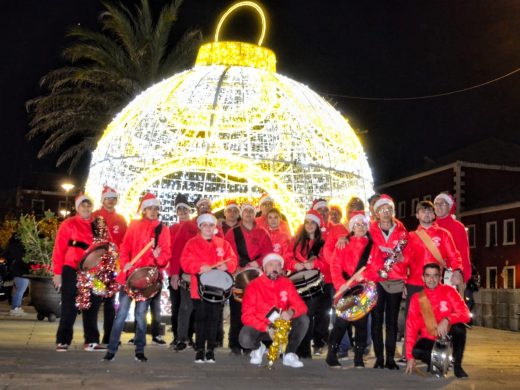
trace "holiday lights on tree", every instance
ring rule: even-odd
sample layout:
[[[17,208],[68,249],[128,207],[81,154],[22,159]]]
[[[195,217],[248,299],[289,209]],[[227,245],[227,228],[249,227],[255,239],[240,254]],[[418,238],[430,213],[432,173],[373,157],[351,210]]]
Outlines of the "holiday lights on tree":
[[[313,198],[332,198],[345,204],[352,195],[366,199],[373,191],[372,175],[361,144],[347,120],[326,101],[306,86],[276,72],[276,55],[270,50],[261,46],[267,25],[263,10],[255,3],[245,0],[229,8],[219,21],[214,41],[201,47],[194,67],[156,84],[135,98],[108,126],[93,155],[86,190],[90,194],[100,194],[104,183],[116,188],[120,194],[118,209],[127,217],[132,217],[137,210],[140,196],[147,191],[155,193],[162,203],[162,219],[167,222],[174,220],[173,200],[178,192],[187,194],[190,200],[202,196],[211,198],[217,206],[222,205],[226,199],[244,197],[255,200],[265,191],[273,197],[293,227],[300,224]],[[258,44],[219,41],[219,33],[229,15],[244,6],[257,10],[262,23],[262,32]]]

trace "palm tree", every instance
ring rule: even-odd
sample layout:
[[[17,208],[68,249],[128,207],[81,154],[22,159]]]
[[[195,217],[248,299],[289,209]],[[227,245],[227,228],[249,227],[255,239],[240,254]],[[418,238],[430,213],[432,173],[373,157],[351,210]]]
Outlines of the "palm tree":
[[[86,153],[94,150],[98,140],[111,119],[141,91],[176,72],[192,65],[202,37],[199,30],[188,30],[172,48],[169,40],[182,0],[173,0],[161,9],[158,16],[154,17],[148,0],[142,0],[133,12],[122,3],[116,4],[107,2],[103,3],[105,10],[100,16],[102,28],[100,32],[77,26],[70,31],[69,36],[75,39],[74,43],[63,51],[63,55],[70,65],[51,71],[41,79],[40,85],[49,91],[46,95],[35,98],[27,102],[26,106],[31,118],[31,129],[27,135],[30,140],[41,133],[48,136],[38,154],[39,158],[62,150],[57,162],[57,167],[70,160],[69,171],[72,171]]]

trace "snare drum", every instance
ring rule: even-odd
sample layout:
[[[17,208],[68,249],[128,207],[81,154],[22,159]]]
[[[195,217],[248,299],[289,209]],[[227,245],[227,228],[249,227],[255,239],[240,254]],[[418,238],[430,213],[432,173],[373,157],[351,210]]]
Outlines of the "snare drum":
[[[361,283],[346,291],[340,299],[338,300],[334,306],[337,316],[347,321],[356,321],[362,318],[370,312],[374,308],[377,303],[378,296],[377,291],[377,287],[375,283],[370,281],[370,282]]]
[[[87,250],[80,261],[79,266],[80,271],[89,271],[93,269],[98,266],[101,261],[103,256],[109,251],[109,242],[101,242],[91,245]]]
[[[127,279],[125,290],[129,296],[137,301],[143,301],[153,297],[162,289],[162,281],[161,274],[157,267],[142,267],[134,270]]]
[[[449,336],[445,338],[440,338],[436,340],[433,346],[431,354],[430,367],[430,372],[434,375],[438,377],[445,377],[449,370],[452,358],[452,344]]]
[[[230,297],[233,285],[233,278],[231,274],[227,272],[213,269],[203,274],[198,275],[198,285],[199,295],[203,300],[214,303],[221,303],[226,301]]]
[[[309,270],[304,270],[291,274],[289,278],[295,286],[300,296],[304,299],[309,299],[313,297],[324,293],[324,279],[323,275],[319,270],[315,269]]]
[[[235,285],[233,289],[233,296],[236,301],[241,302],[242,300],[245,289],[250,282],[260,276],[263,273],[257,268],[248,268],[238,272],[235,276]]]

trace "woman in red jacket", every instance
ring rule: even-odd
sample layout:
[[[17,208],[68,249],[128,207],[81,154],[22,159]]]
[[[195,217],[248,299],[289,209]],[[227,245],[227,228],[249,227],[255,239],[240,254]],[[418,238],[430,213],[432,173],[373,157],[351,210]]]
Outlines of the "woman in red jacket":
[[[365,281],[377,281],[378,277],[377,271],[382,267],[382,257],[379,249],[374,245],[368,230],[369,221],[363,212],[356,212],[349,218],[349,226],[350,232],[348,243],[343,249],[336,249],[331,262],[331,271],[333,283],[338,296],[360,282]],[[332,369],[341,367],[337,357],[338,347],[350,323],[337,316],[329,338],[329,347],[326,362]],[[366,315],[360,319],[351,323],[355,328],[355,350],[354,367],[364,368],[363,355],[367,341],[368,316]],[[367,268],[354,280],[350,280],[363,266]]]
[[[73,327],[78,311],[76,307],[77,283],[77,269],[85,251],[93,243],[92,216],[92,199],[81,193],[75,200],[76,215],[63,221],[57,233],[52,258],[53,271],[54,275],[53,280],[56,289],[61,290],[61,315],[56,337],[56,351],[61,352],[67,351],[73,337]],[[87,310],[83,310],[82,315],[85,342],[83,350],[90,351],[107,350],[99,344],[99,333],[97,325],[97,315],[101,299],[93,294],[91,301],[91,307]]]
[[[290,246],[290,251],[287,257],[287,262],[286,269],[292,273],[305,270],[317,270],[321,272],[324,268],[328,272],[328,267],[323,258],[323,251],[324,241],[322,237],[322,229],[325,229],[323,219],[319,213],[315,210],[311,210],[306,214],[303,227],[293,239]],[[311,358],[311,339],[313,339],[314,348],[319,349],[323,347],[326,334],[317,334],[314,328],[314,323],[319,314],[319,309],[327,304],[328,299],[324,293],[308,298],[303,299],[308,309],[309,325],[307,333],[299,347],[297,353],[300,358]]]

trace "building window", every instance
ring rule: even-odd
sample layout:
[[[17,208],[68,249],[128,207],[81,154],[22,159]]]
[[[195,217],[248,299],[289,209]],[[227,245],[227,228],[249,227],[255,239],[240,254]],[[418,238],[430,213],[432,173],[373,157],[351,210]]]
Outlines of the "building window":
[[[417,205],[419,202],[419,198],[413,198],[411,204],[411,216],[415,216],[416,214],[416,209]]]
[[[497,236],[497,224],[496,220],[491,222],[487,222],[486,225],[486,247],[492,247],[497,246],[497,241],[498,243]]]
[[[509,289],[514,289],[515,287],[515,266],[505,266],[503,270],[504,286],[504,288]]]
[[[515,243],[515,219],[507,219],[503,221],[503,245],[514,245]]]
[[[469,247],[471,248],[475,248],[476,246],[476,227],[473,223],[473,225],[468,225],[466,226],[468,237]]]
[[[43,216],[44,212],[44,200],[38,199],[32,199],[31,202],[31,208],[35,215],[39,217]]]
[[[486,267],[486,288],[496,289],[497,287],[497,267]]]
[[[425,195],[423,198],[424,201],[431,201],[432,199],[431,195]]]
[[[405,215],[406,205],[406,201],[400,201],[398,204],[398,218],[403,218],[407,215]]]

